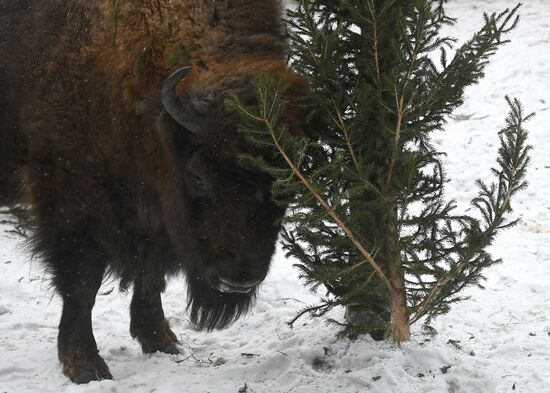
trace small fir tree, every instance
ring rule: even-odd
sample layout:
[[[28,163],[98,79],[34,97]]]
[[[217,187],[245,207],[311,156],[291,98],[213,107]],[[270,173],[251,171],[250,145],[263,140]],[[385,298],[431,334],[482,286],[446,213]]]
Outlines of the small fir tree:
[[[305,308],[296,318],[306,313],[322,315],[337,305],[348,307],[348,319],[343,333],[359,334],[369,332],[378,337],[389,331],[397,342],[410,339],[410,325],[422,319],[427,323],[434,317],[448,311],[451,304],[461,300],[460,293],[465,287],[480,283],[484,269],[498,262],[486,250],[499,230],[517,223],[507,219],[513,195],[526,187],[525,177],[529,150],[523,123],[528,119],[518,101],[506,98],[511,111],[500,134],[500,146],[492,184],[477,180],[478,195],[472,202],[478,215],[457,214],[455,201],[444,199],[445,173],[440,152],[430,139],[433,132],[443,130],[446,119],[464,101],[464,89],[479,81],[491,56],[506,42],[504,38],[518,23],[517,7],[498,14],[484,15],[484,25],[448,58],[454,40],[441,35],[441,28],[455,22],[445,14],[443,0],[300,0],[298,8],[288,13],[289,48],[292,69],[309,80],[311,90],[303,104],[312,110],[308,120],[307,137],[290,135],[280,116],[284,109],[284,85],[280,80],[259,76],[256,81],[259,104],[253,107],[242,105],[235,97],[229,101],[230,107],[239,111],[243,119],[243,131],[252,143],[272,149],[284,166],[273,165],[258,157],[242,157],[274,175],[273,198],[290,204],[283,234],[283,245],[288,254],[296,258],[304,282],[314,290],[323,285],[327,292],[321,303]]]

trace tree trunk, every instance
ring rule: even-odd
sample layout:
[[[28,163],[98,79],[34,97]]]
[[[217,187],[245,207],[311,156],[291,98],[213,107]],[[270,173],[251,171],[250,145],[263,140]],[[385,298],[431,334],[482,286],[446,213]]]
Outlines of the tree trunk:
[[[406,294],[404,284],[404,278],[402,272],[396,271],[391,273],[389,278],[392,286],[392,290],[390,293],[390,303],[392,315],[392,330],[394,341],[398,343],[410,340],[411,336],[409,320],[409,315],[406,302]]]
[[[402,270],[401,261],[401,255],[398,247],[399,237],[397,222],[397,215],[394,209],[389,219],[390,223],[384,227],[387,228],[387,239],[385,253],[387,257],[386,262],[387,269],[386,273],[391,286],[389,293],[389,300],[392,316],[392,332],[394,341],[398,343],[410,340],[411,335],[410,328],[404,275]]]

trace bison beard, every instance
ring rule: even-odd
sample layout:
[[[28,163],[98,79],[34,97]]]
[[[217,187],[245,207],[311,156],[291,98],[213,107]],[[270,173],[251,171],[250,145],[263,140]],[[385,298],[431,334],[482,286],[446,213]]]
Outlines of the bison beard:
[[[255,299],[257,289],[255,288],[249,293],[244,294],[238,293],[224,293],[212,288],[208,282],[199,275],[194,276],[188,273],[187,284],[188,305],[187,307],[191,321],[197,329],[210,331],[226,327],[240,317],[248,312]],[[195,276],[195,280],[190,278]]]
[[[259,283],[267,274],[284,208],[270,200],[271,177],[243,168],[236,157],[244,153],[271,159],[274,154],[249,145],[238,132],[238,116],[225,110],[224,101],[230,93],[253,105],[256,94],[250,81],[256,73],[277,76],[287,81],[287,108],[283,116],[291,131],[301,133],[304,114],[296,103],[305,90],[305,83],[286,69],[280,18],[281,7],[279,0],[151,0],[116,2],[109,0],[0,0],[0,204],[29,203],[38,226],[31,240],[32,253],[41,257],[63,302],[58,339],[58,356],[65,374],[76,383],[112,378],[107,366],[99,355],[92,328],[92,309],[105,272],[120,278],[122,287],[132,288],[130,333],[141,345],[143,352],[178,353],[177,340],[165,317],[161,300],[167,277],[185,273],[188,285],[188,312],[196,328],[208,330],[225,327],[248,311],[255,298]]]

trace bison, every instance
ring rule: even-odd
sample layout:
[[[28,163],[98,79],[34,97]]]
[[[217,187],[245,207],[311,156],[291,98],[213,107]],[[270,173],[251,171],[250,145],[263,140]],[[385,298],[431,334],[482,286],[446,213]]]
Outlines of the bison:
[[[285,206],[274,201],[270,193],[272,177],[246,165],[238,158],[243,152],[275,161],[274,153],[248,144],[239,132],[239,115],[227,110],[224,103],[229,93],[252,105],[256,97],[251,79],[258,73],[282,78],[289,87],[286,93],[287,108],[282,118],[293,132],[301,133],[303,113],[299,100],[306,88],[303,80],[287,70],[280,19],[281,5],[275,0],[0,0],[0,204],[27,203],[37,223],[30,244],[51,274],[53,286],[63,301],[58,340],[58,355],[65,375],[77,383],[113,378],[99,355],[92,329],[91,312],[103,277],[108,273],[119,278],[123,289],[133,289],[130,332],[145,352],[178,353],[177,339],[164,316],[161,300],[167,277],[183,272],[187,280],[189,317],[198,329],[210,330],[224,327],[246,312],[269,268]]]

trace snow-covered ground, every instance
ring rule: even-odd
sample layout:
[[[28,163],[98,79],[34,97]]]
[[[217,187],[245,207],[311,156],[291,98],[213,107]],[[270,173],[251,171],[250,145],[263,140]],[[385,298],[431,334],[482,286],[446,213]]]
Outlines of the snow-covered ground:
[[[506,115],[505,94],[521,99],[527,109],[538,114],[528,125],[533,152],[529,175],[530,188],[515,199],[515,212],[522,216],[522,224],[500,236],[490,251],[505,262],[487,271],[486,289],[468,289],[471,299],[455,306],[451,312],[434,323],[439,334],[432,338],[426,336],[416,327],[413,340],[398,348],[387,342],[374,342],[368,336],[353,343],[335,338],[335,331],[320,320],[303,319],[293,330],[285,324],[303,304],[314,302],[316,297],[304,290],[290,261],[277,253],[272,271],[262,286],[257,304],[249,315],[225,330],[212,333],[198,333],[191,328],[184,313],[185,297],[183,280],[172,280],[164,298],[165,310],[172,326],[183,344],[183,355],[143,355],[138,344],[130,339],[128,309],[130,295],[118,292],[115,281],[104,282],[94,310],[94,329],[100,352],[109,365],[115,379],[76,387],[63,376],[57,360],[56,341],[60,302],[53,294],[38,261],[31,261],[17,238],[4,232],[7,227],[0,227],[0,393],[37,392],[188,392],[200,393],[275,392],[376,392],[385,393],[432,392],[477,393],[506,392],[539,393],[550,392],[550,152],[550,0],[526,0],[521,10],[522,21],[511,37],[513,41],[495,56],[482,83],[468,90],[469,101],[455,113],[446,133],[437,137],[437,141],[448,154],[447,169],[452,181],[448,187],[448,195],[454,197],[465,209],[474,192],[474,178],[489,176],[498,145],[497,132]],[[513,5],[512,0],[449,0],[448,13],[460,19],[452,33],[463,42],[480,24],[483,10],[500,10]],[[343,319],[343,310],[335,310],[330,317]]]

